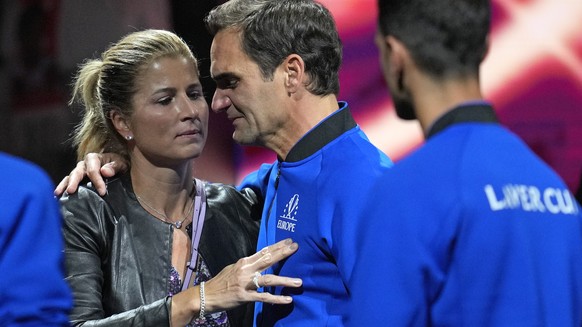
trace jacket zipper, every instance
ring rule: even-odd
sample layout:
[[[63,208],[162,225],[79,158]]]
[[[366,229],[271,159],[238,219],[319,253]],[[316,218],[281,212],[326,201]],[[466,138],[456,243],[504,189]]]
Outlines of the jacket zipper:
[[[279,161],[277,164],[277,175],[275,181],[274,189],[274,193],[270,203],[268,213],[266,217],[265,229],[266,237],[267,244],[272,244],[272,243],[269,239],[268,229],[270,217],[272,210],[274,202],[274,200],[276,197],[278,189],[280,175],[281,173],[281,164]]]
[[[269,245],[274,244],[274,239],[272,243],[269,239],[269,221],[272,209],[274,202],[274,200],[277,194],[281,169],[281,164],[282,163],[278,162],[277,167],[277,175],[275,181],[274,189],[275,189],[269,208],[267,216],[264,218],[266,219],[265,226],[265,232],[266,236],[265,238],[268,246]],[[270,286],[264,288],[264,291],[269,293],[273,293],[274,292],[274,288]]]

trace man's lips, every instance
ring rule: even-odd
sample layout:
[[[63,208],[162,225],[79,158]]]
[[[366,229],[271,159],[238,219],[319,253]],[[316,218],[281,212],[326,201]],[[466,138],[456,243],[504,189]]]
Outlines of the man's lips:
[[[243,118],[243,116],[234,116],[230,117],[227,117],[230,121],[234,123],[234,121],[238,119]]]

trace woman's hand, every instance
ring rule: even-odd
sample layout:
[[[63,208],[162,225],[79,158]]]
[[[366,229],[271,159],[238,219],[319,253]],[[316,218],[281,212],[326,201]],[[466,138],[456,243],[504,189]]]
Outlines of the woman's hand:
[[[287,304],[292,302],[291,296],[275,295],[265,292],[257,292],[257,287],[253,280],[256,272],[260,273],[274,264],[288,257],[297,251],[299,245],[290,239],[287,239],[265,248],[251,256],[240,259],[237,263],[226,267],[216,276],[207,282],[205,286],[206,292],[206,311],[211,312],[220,311],[232,308],[247,302],[253,302],[257,301],[275,304]],[[284,277],[270,274],[260,275],[257,281],[259,286],[263,287],[268,286],[297,287],[302,286],[302,279],[296,278]]]
[[[263,249],[252,256],[239,259],[237,263],[227,266],[216,276],[205,282],[205,312],[209,313],[232,309],[245,303],[257,301],[274,304],[287,304],[292,302],[292,297],[283,295],[276,295],[265,292],[258,292],[254,280],[256,273],[260,273],[274,264],[288,257],[297,251],[299,245],[290,239],[286,239]],[[200,310],[200,304],[199,287],[193,287],[174,296],[172,300],[172,324],[177,325],[184,325],[197,316]],[[269,274],[258,276],[257,282],[260,287],[270,286],[297,287],[302,286],[302,280],[298,278],[285,277]]]
[[[69,175],[64,178],[57,186],[54,191],[55,196],[61,196],[65,191],[70,194],[75,193],[77,190],[79,185],[86,176],[88,177],[97,191],[102,196],[106,194],[106,186],[103,178],[112,177],[118,173],[127,170],[128,164],[122,156],[114,153],[88,153],[85,157],[83,161],[79,161],[76,166]]]

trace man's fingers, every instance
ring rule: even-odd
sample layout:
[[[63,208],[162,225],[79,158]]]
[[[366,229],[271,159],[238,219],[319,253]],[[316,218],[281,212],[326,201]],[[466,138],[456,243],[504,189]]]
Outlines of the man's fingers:
[[[112,177],[116,175],[121,172],[127,171],[128,169],[127,164],[123,160],[121,161],[112,161],[105,164],[101,167],[101,175],[108,178]]]
[[[97,153],[89,153],[87,154],[86,154],[83,161],[84,161],[87,173],[87,174],[92,173],[99,173],[100,167],[101,169],[102,163],[101,154]]]
[[[91,181],[93,186],[97,191],[102,196],[106,194],[106,186],[103,178],[101,174],[101,166],[102,164],[101,159],[101,154],[97,153],[89,153],[85,156],[84,160],[86,171],[86,175]]]
[[[104,178],[112,177],[119,173],[128,170],[128,165],[122,156],[114,153],[88,153],[83,160],[78,162],[76,166],[69,175],[64,178],[57,186],[54,191],[55,196],[59,196],[65,191],[70,194],[75,193],[86,175],[99,194],[102,196],[106,194],[107,190]]]
[[[56,187],[54,191],[54,195],[57,196],[58,196],[62,195],[66,188],[68,184],[69,176],[65,176],[61,181]]]
[[[116,172],[117,174],[116,166],[116,162],[112,162],[105,164],[100,168],[100,172],[103,177],[105,177],[109,178],[115,176]]]
[[[79,185],[83,179],[85,174],[85,165],[83,161],[79,161],[76,166],[71,172],[68,177],[69,177],[67,182],[66,192],[70,194],[72,194],[76,192]]]

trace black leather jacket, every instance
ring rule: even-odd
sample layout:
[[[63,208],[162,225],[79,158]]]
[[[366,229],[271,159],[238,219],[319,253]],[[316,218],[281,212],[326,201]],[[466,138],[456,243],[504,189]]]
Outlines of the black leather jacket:
[[[60,197],[61,209],[64,216],[63,230],[65,242],[67,280],[73,291],[75,304],[71,314],[71,323],[76,326],[169,326],[170,299],[167,295],[171,259],[173,226],[157,219],[144,210],[137,201],[131,185],[129,173],[108,182],[108,194],[102,198],[92,188],[80,187],[77,193]],[[239,192],[231,186],[208,183],[206,187],[207,197],[207,209],[199,249],[213,277],[226,266],[245,256],[255,253],[257,236],[262,205],[251,190]],[[253,303],[228,311],[230,326],[252,326]]]

